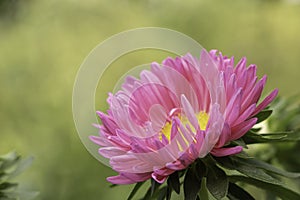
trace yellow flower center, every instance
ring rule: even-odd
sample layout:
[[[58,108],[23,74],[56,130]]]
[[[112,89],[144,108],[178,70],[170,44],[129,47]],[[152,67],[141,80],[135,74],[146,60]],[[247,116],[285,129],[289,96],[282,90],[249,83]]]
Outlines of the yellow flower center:
[[[198,120],[198,124],[199,124],[201,130],[205,130],[209,119],[209,115],[205,112],[202,111],[198,113],[197,112],[196,116]],[[172,122],[167,122],[159,134],[160,140],[162,140],[162,134],[166,136],[166,137],[170,142],[171,138],[171,134]],[[192,125],[189,120],[188,120],[186,116],[179,116],[180,119],[183,124],[186,125],[188,124],[193,132],[197,131],[196,130]]]

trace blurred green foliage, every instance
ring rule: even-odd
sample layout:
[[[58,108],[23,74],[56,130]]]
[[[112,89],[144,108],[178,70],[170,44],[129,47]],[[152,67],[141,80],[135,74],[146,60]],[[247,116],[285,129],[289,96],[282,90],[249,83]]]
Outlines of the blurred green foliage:
[[[24,200],[28,200],[32,199],[37,196],[38,192],[26,191],[21,191],[19,188],[19,183],[14,182],[14,180],[12,183],[12,179],[19,175],[21,173],[30,165],[31,165],[33,158],[21,159],[21,156],[17,155],[14,151],[5,155],[1,155],[0,158],[0,199],[3,200],[16,200],[20,199]]]
[[[278,98],[273,104],[274,109],[274,113],[269,120],[268,124],[270,131],[277,131],[282,130],[291,131],[295,133],[300,133],[300,95],[298,94],[288,98],[284,97]],[[273,145],[271,149],[272,152],[269,161],[280,165],[287,170],[296,172],[298,171],[299,173],[300,165],[299,153],[300,149],[300,142],[293,142],[295,143]],[[299,191],[300,189],[300,179],[297,179],[297,185]]]
[[[300,70],[300,5],[291,1],[235,0],[224,1],[218,0],[193,0],[189,1],[169,0],[162,1],[156,0],[118,0],[104,1],[88,0],[42,1],[35,0],[21,1],[0,0],[0,123],[1,127],[0,144],[0,155],[13,149],[25,155],[32,155],[37,158],[29,171],[20,177],[26,186],[40,191],[39,199],[59,200],[74,199],[124,199],[132,186],[125,186],[109,189],[109,185],[104,178],[115,173],[90,156],[78,138],[72,118],[72,88],[79,66],[93,47],[110,36],[124,30],[146,26],[156,26],[170,28],[184,33],[194,38],[207,49],[217,48],[227,55],[235,55],[236,59],[247,56],[249,63],[256,63],[259,67],[259,74],[268,74],[269,80],[266,90],[278,87],[282,96],[289,95],[297,92]],[[152,50],[138,52],[134,52],[123,57],[112,64],[100,82],[96,97],[97,109],[105,109],[107,106],[105,101],[107,92],[111,90],[122,73],[131,67],[156,60],[160,61],[169,54]]]

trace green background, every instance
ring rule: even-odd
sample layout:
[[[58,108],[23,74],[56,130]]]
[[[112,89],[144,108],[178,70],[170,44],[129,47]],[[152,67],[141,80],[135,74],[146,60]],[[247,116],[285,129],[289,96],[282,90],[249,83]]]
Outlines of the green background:
[[[268,74],[267,92],[276,87],[280,89],[280,96],[287,96],[299,92],[300,58],[300,1],[218,0],[192,0],[188,1],[172,0],[110,0],[105,1],[89,0],[85,1],[75,0],[0,0],[0,155],[15,150],[24,156],[34,155],[35,160],[32,166],[19,178],[22,183],[22,187],[40,191],[39,199],[56,200],[81,199],[125,199],[132,186],[122,186],[111,189],[104,178],[115,173],[92,157],[81,143],[74,126],[72,114],[72,91],[77,72],[84,59],[95,46],[112,35],[128,29],[147,26],[155,26],[173,29],[186,34],[196,40],[207,49],[219,49],[222,53],[239,59],[243,56],[248,57],[248,63],[254,63],[258,65],[260,76]],[[113,63],[99,84],[96,96],[96,108],[104,111],[107,107],[105,100],[107,92],[111,90],[120,76],[129,69],[140,64],[163,60],[169,53],[153,50],[145,50],[128,54]]]

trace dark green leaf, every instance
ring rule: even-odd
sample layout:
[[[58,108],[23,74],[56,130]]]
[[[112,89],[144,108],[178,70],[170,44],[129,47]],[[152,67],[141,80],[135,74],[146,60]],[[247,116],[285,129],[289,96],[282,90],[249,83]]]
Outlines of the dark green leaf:
[[[150,200],[151,198],[151,188],[150,186],[142,199],[141,197],[141,200]]]
[[[200,190],[201,184],[201,179],[200,181],[195,173],[194,168],[192,165],[187,171],[184,180],[184,186],[183,184],[185,200],[195,200],[197,197],[198,191]]]
[[[232,141],[232,144],[236,146],[241,146],[247,149],[248,149],[248,147],[242,138],[240,138],[240,139]]]
[[[264,182],[250,177],[240,176],[234,175],[236,176],[228,176],[229,180],[233,182],[244,182],[255,186],[270,191],[279,197],[285,200],[293,200],[300,199],[300,194],[297,193],[281,185],[269,183]]]
[[[0,183],[2,183],[8,180],[9,176],[7,173],[1,172],[0,173]]]
[[[231,158],[227,156],[228,157],[217,157],[215,158],[219,165],[221,165],[221,166],[231,170],[235,170],[235,166]]]
[[[6,190],[14,188],[15,188],[19,185],[16,183],[11,183],[5,182],[1,184],[0,185],[0,191]]]
[[[291,142],[300,141],[300,132],[284,132],[272,133],[258,134],[251,131],[248,131],[247,134],[246,134],[242,137],[246,144],[265,143],[287,142]]]
[[[257,128],[252,128],[251,131],[256,133],[260,131],[261,130],[263,129],[260,127]]]
[[[167,189],[166,196],[166,200],[170,200],[171,198],[172,192],[172,188],[168,186]]]
[[[237,185],[234,183],[229,182],[229,187],[227,197],[231,200],[236,200],[234,199],[241,200],[255,200],[249,193],[242,188]]]
[[[180,184],[178,172],[177,171],[175,172],[169,176],[168,180],[167,181],[168,186],[172,188],[177,194],[180,194]]]
[[[265,120],[271,115],[273,111],[271,110],[264,110],[262,111],[255,116],[257,118],[257,122],[255,123],[259,123]]]
[[[108,187],[113,188],[117,186],[119,185],[116,184],[112,184]]]
[[[237,168],[237,170],[243,174],[247,175],[248,176],[264,182],[269,183],[277,184],[281,184],[282,183],[278,180],[269,175],[262,170],[257,168],[248,166],[246,165],[239,164]]]
[[[238,162],[242,163],[251,167],[263,169],[269,172],[271,172],[280,175],[290,178],[298,178],[300,177],[300,173],[294,173],[285,171],[277,168],[272,165],[262,161],[255,159],[247,159],[239,158],[234,156],[233,159],[237,161]]]
[[[249,159],[254,158],[250,156],[245,152],[243,151],[235,155],[237,157]]]
[[[206,166],[212,166],[216,164],[216,159],[215,161],[214,157],[209,154],[208,155],[200,160],[204,163],[205,163]]]
[[[146,193],[142,199],[143,200],[148,200],[152,199],[156,197],[158,197],[159,193],[163,190],[159,189],[159,188],[161,184],[157,183],[154,179],[151,179],[151,185],[148,189]]]
[[[153,179],[151,179],[151,196],[153,196],[154,192],[159,188],[160,184]]]
[[[133,189],[127,199],[127,200],[131,200],[134,196],[136,193],[145,182],[139,182],[137,183],[136,183]]]
[[[206,176],[207,172],[207,168],[205,164],[199,159],[198,159],[195,166],[195,172],[199,180],[203,180],[201,179]]]
[[[229,158],[231,157],[224,157],[222,158],[216,158],[219,163],[224,167],[231,170],[236,170],[245,175],[256,179],[267,183],[280,184],[282,183],[278,180],[269,175],[263,170],[262,169],[251,166],[248,165],[243,162],[238,161],[240,160]]]
[[[213,196],[217,199],[221,199],[227,195],[228,186],[228,182],[226,173],[221,169],[215,165],[211,166],[209,166],[207,176],[207,180],[206,184],[208,189]]]
[[[159,190],[159,194],[157,200],[164,200],[164,199],[167,195],[167,193],[168,187],[166,186],[164,187],[163,187]]]
[[[266,200],[276,200],[279,198],[277,198],[275,194],[274,196],[274,193],[270,191],[266,190],[265,193],[266,191]]]

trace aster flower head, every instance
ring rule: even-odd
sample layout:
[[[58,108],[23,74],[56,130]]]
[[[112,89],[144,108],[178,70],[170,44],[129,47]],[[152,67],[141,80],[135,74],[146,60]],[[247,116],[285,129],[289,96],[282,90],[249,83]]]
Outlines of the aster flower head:
[[[107,113],[97,112],[102,122],[99,126],[99,136],[90,136],[91,140],[100,146],[99,153],[110,160],[110,166],[120,174],[107,179],[113,184],[127,184],[139,182],[152,178],[162,184],[170,174],[186,168],[198,158],[202,158],[209,154],[219,157],[240,153],[244,149],[240,146],[229,146],[230,142],[239,139],[251,129],[257,121],[256,115],[266,107],[277,95],[277,89],[272,92],[262,101],[258,103],[266,82],[266,75],[258,81],[255,65],[246,66],[246,58],[241,59],[234,67],[234,59],[226,57],[214,50],[208,52],[204,49],[198,59],[189,54],[182,57],[168,58],[161,63],[151,63],[151,70],[143,70],[138,79],[130,76],[126,78],[121,90],[114,94],[109,95],[108,102],[110,107]]]

